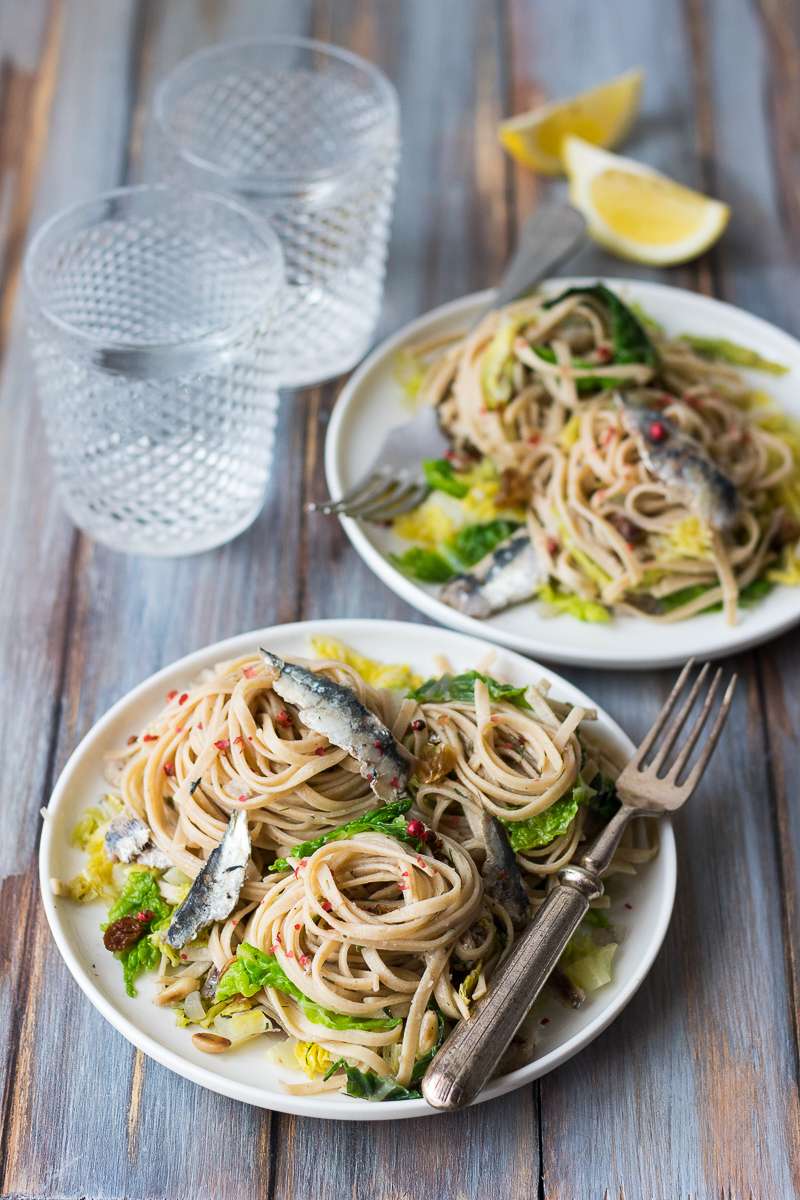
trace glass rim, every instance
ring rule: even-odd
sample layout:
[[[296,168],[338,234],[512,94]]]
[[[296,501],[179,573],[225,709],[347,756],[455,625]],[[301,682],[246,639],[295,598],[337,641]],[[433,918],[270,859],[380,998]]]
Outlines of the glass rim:
[[[366,75],[377,86],[383,110],[371,133],[389,120],[396,126],[399,114],[399,102],[395,86],[381,68],[363,57],[339,46],[316,39],[290,35],[277,35],[269,38],[243,39],[210,46],[195,52],[179,62],[157,86],[153,100],[153,115],[159,131],[181,159],[189,165],[227,183],[265,194],[278,194],[308,183],[335,181],[345,177],[364,156],[369,148],[358,143],[349,154],[342,155],[335,165],[304,171],[280,171],[252,174],[235,172],[187,148],[172,130],[168,117],[168,106],[173,92],[197,66],[241,51],[288,47],[310,50],[344,63]]]
[[[79,341],[89,347],[106,351],[145,354],[168,350],[197,350],[214,345],[223,346],[235,340],[249,324],[249,317],[211,327],[202,333],[185,337],[150,341],[121,340],[100,336],[52,311],[46,295],[34,278],[37,259],[43,247],[61,225],[67,226],[78,215],[116,200],[134,199],[148,195],[169,197],[179,201],[200,200],[240,217],[260,243],[274,275],[274,288],[271,294],[260,298],[253,306],[252,313],[263,311],[283,286],[285,279],[283,254],[279,240],[268,220],[247,206],[228,196],[204,189],[180,188],[165,184],[145,184],[123,186],[105,191],[57,210],[41,224],[33,236],[25,252],[22,274],[26,297],[36,305],[36,313],[59,333]]]

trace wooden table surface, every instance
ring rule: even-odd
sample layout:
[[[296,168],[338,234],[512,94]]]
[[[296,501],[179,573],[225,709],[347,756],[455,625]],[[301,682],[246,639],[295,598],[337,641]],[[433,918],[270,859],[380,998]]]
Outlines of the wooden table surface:
[[[0,452],[0,590],[3,826],[0,841],[0,1194],[15,1197],[326,1200],[469,1200],[739,1198],[787,1200],[800,1195],[797,1014],[800,952],[800,818],[796,788],[800,635],[790,635],[736,661],[743,676],[732,724],[701,793],[676,822],[680,883],[671,932],[650,976],[619,1020],[582,1054],[535,1085],[463,1114],[387,1125],[302,1120],[242,1106],[183,1081],[133,1050],[83,999],[54,949],[39,901],[35,865],[41,809],[69,752],[111,703],[154,670],[197,647],[256,626],[311,617],[353,615],[421,620],[362,566],[335,522],[304,516],[302,500],[324,494],[321,450],[337,384],[283,397],[274,479],[262,515],[248,533],[223,549],[183,561],[140,560],[115,554],[79,535],[55,503],[23,330],[19,264],[28,233],[56,208],[142,176],[147,166],[147,110],[155,82],[185,54],[218,40],[275,32],[309,33],[354,49],[381,64],[400,90],[404,144],[382,328],[385,334],[429,307],[492,281],[529,210],[562,189],[511,166],[494,136],[498,118],[551,95],[566,95],[638,64],[646,69],[644,110],[627,151],[731,203],[734,218],[724,240],[705,258],[685,268],[653,273],[587,251],[577,269],[660,279],[721,296],[800,334],[800,7],[792,0],[292,0],[5,0],[0,7]],[[670,674],[564,670],[638,737],[663,699]]]

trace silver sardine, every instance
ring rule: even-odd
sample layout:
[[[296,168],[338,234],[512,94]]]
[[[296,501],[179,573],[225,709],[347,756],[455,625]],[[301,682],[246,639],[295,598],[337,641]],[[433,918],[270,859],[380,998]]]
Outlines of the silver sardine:
[[[484,619],[515,604],[531,599],[546,581],[547,573],[539,561],[528,533],[521,529],[499,544],[469,571],[457,576],[442,588],[440,599],[447,604],[465,614],[478,619]]]
[[[136,862],[142,865],[165,869],[171,866],[169,858],[153,844],[151,831],[139,818],[125,810],[112,821],[105,835],[104,841],[107,854],[111,859],[126,863]]]
[[[657,478],[680,494],[693,509],[717,531],[726,531],[736,522],[740,509],[740,500],[736,486],[715,464],[696,440],[683,432],[657,410],[632,403],[623,397],[618,397],[625,426],[639,441],[646,466]]]
[[[504,827],[496,817],[481,812],[482,833],[486,849],[486,856],[482,871],[485,891],[506,909],[515,928],[519,930],[528,923],[530,916],[530,903],[521,872]]]
[[[272,686],[281,698],[298,709],[301,720],[308,728],[325,735],[332,744],[347,751],[360,765],[360,772],[377,796],[386,802],[395,801],[406,791],[411,768],[393,735],[373,713],[362,704],[352,690],[302,666],[286,662],[262,647],[261,652],[266,662],[278,675]]]
[[[203,867],[195,879],[185,899],[175,912],[165,937],[166,942],[174,948],[181,948],[195,937],[200,930],[213,922],[226,919],[232,911],[240,894],[251,849],[246,812],[242,810],[231,815],[226,831],[219,845],[212,851]]]

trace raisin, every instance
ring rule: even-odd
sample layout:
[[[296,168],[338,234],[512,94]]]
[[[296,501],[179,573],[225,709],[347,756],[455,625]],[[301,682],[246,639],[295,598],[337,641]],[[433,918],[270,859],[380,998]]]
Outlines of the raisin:
[[[620,533],[627,542],[631,544],[638,544],[646,535],[646,531],[622,514],[618,513],[613,513],[608,518],[610,522]]]
[[[145,923],[132,916],[124,916],[115,921],[105,930],[103,940],[106,949],[110,951],[121,951],[129,948],[139,941],[146,932]]]

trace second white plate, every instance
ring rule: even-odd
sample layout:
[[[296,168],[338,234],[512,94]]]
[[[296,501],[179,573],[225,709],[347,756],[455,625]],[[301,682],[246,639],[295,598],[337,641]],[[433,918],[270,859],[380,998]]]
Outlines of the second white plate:
[[[766,640],[800,622],[800,594],[797,589],[779,587],[752,608],[741,611],[737,627],[727,627],[721,614],[707,613],[667,627],[630,617],[615,617],[607,624],[585,624],[567,615],[547,616],[533,602],[521,605],[481,622],[462,614],[437,599],[437,587],[411,581],[393,566],[388,556],[406,547],[389,529],[345,518],[342,523],[350,540],[367,565],[399,596],[440,623],[552,661],[585,666],[637,669],[680,664],[693,655],[711,658],[742,651]],[[341,392],[331,417],[326,440],[325,466],[329,493],[337,498],[361,479],[390,428],[407,423],[413,414],[395,377],[396,354],[406,345],[450,331],[464,329],[492,293],[484,291],[437,308],[406,326],[371,353]],[[638,302],[673,335],[687,332],[715,338],[724,337],[757,348],[762,354],[790,366],[789,373],[778,378],[749,371],[754,386],[767,391],[790,413],[800,420],[800,343],[768,323],[730,305],[683,290],[659,284],[616,279],[605,281],[624,297]],[[596,280],[565,278],[551,282],[549,291]]]
[[[289,1072],[274,1065],[267,1056],[264,1039],[257,1039],[229,1054],[210,1057],[194,1047],[189,1032],[176,1026],[173,1012],[150,1003],[154,990],[152,978],[140,979],[138,999],[126,996],[119,963],[103,949],[100,924],[105,912],[101,905],[80,905],[51,893],[50,878],[71,878],[82,866],[82,854],[70,845],[69,833],[85,808],[105,791],[104,758],[160,710],[166,691],[185,687],[204,669],[264,645],[283,655],[308,654],[312,635],[339,638],[369,657],[408,662],[420,674],[434,673],[436,655],[446,654],[456,672],[475,667],[487,653],[487,645],[451,632],[416,624],[362,620],[302,622],[244,634],[198,651],[158,672],[116,703],[87,734],[64,767],[47,807],[40,849],[40,877],[44,907],[56,944],[70,972],[93,1006],[129,1041],[172,1071],[207,1088],[246,1103],[304,1116],[360,1120],[402,1119],[435,1113],[422,1099],[373,1103],[337,1094],[291,1095],[279,1083]],[[495,1080],[480,1094],[479,1101],[490,1099],[528,1083],[557,1066],[587,1045],[618,1015],[647,974],[666,932],[675,893],[676,856],[672,825],[663,820],[659,854],[636,874],[615,880],[612,920],[622,942],[614,964],[614,979],[576,1011],[550,999],[533,1062]],[[516,684],[536,683],[543,675],[542,668],[516,655],[499,651],[492,672]],[[630,754],[633,748],[628,738],[602,710],[598,710],[598,727],[621,755]],[[556,675],[548,674],[556,698],[593,707],[591,699]]]

